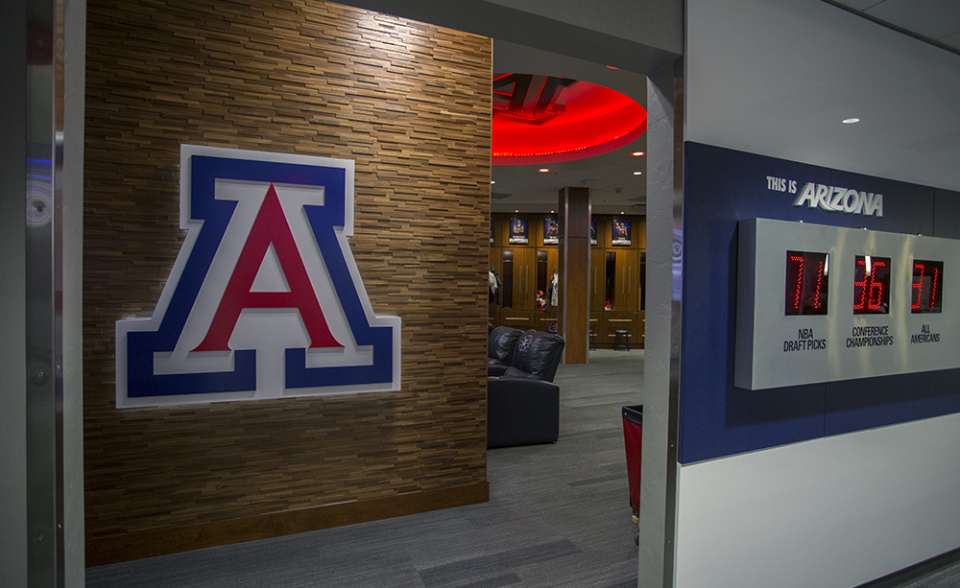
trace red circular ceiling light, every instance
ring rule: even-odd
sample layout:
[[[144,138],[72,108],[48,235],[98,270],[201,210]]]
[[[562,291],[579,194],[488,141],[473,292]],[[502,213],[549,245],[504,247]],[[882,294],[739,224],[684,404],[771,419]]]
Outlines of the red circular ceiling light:
[[[643,134],[647,125],[647,112],[639,103],[619,92],[596,84],[564,78],[511,73],[495,76],[493,83],[493,165],[520,165],[543,164],[567,161],[598,155],[626,145]]]

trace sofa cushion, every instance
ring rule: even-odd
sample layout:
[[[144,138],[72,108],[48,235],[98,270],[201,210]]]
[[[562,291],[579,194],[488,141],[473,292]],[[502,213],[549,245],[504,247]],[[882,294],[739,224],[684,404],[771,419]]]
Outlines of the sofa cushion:
[[[548,381],[552,381],[556,373],[560,360],[560,356],[565,344],[564,339],[560,336],[538,331],[531,329],[522,334],[517,343],[513,359],[513,368],[509,368],[504,375],[515,376],[520,376],[520,373],[513,372],[514,369],[525,371],[534,376]]]
[[[545,380],[542,376],[528,372],[515,366],[504,367],[499,375],[504,377],[526,379]],[[488,376],[491,375],[489,365],[488,367]]]
[[[505,326],[498,326],[491,331],[488,336],[488,358],[495,361],[488,361],[488,364],[508,366],[512,365],[514,352],[518,340],[523,332],[518,329]]]
[[[502,376],[511,366],[508,365],[493,358],[488,358],[487,373],[488,377]]]

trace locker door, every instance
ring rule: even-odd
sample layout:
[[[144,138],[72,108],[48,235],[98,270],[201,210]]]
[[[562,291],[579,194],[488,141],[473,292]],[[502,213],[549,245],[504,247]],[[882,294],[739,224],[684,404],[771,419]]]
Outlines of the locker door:
[[[533,311],[535,304],[535,281],[534,249],[522,248],[509,249],[505,248],[502,253],[501,260],[501,278],[503,282],[503,295],[501,301],[501,309]]]
[[[590,277],[590,312],[602,312],[604,308],[605,291],[604,286],[605,273],[604,250],[596,247],[591,250]]]
[[[616,310],[622,312],[635,312],[639,310],[639,286],[638,257],[636,249],[617,250],[616,268],[617,274],[616,294],[617,298]]]

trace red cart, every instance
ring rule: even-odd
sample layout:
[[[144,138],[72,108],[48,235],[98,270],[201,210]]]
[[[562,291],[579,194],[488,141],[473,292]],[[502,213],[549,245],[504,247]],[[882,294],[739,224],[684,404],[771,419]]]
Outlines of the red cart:
[[[622,416],[629,488],[630,504],[633,514],[633,521],[635,525],[639,525],[642,442],[642,427],[643,405],[622,406]],[[639,543],[639,533],[635,538]]]

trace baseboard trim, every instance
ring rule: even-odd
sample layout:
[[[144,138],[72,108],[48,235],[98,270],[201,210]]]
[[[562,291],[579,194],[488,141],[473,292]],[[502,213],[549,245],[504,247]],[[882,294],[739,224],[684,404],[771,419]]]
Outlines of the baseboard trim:
[[[485,481],[447,488],[408,493],[376,499],[360,500],[321,506],[183,526],[132,532],[90,539],[86,543],[86,565],[90,567],[149,557],[324,529],[485,502],[489,500],[489,482]]]
[[[960,563],[960,548],[958,548],[888,575],[860,585],[855,588],[896,588],[919,582],[919,581]]]

